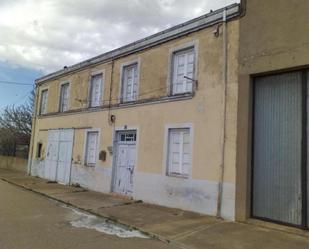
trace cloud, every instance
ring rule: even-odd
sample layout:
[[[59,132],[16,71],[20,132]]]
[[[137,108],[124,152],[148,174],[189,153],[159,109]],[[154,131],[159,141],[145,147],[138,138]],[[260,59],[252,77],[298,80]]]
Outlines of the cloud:
[[[46,0],[42,1],[34,0],[1,0],[0,5],[0,60],[16,65],[38,70],[42,70],[47,73],[61,68],[65,65],[70,65],[81,61],[154,33],[166,28],[206,13],[211,9],[216,9],[236,1],[228,0],[114,0]]]

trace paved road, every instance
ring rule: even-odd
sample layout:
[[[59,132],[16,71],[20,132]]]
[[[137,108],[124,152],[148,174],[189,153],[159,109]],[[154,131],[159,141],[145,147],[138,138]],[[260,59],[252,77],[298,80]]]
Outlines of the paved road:
[[[152,239],[139,238],[135,237],[127,238],[122,238],[115,235],[111,235],[91,229],[82,227],[91,223],[98,227],[100,219],[94,221],[92,217],[78,213],[42,196],[22,189],[9,184],[0,180],[0,249],[7,249],[76,249],[133,249],[137,248],[148,249],[169,249],[176,248],[171,245]],[[74,227],[72,224],[80,227]]]

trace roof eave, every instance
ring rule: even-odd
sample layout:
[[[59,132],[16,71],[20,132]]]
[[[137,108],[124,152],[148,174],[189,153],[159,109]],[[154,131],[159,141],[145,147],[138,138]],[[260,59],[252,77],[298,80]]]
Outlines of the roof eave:
[[[188,34],[196,31],[202,29],[209,27],[222,21],[224,9],[227,11],[227,20],[230,20],[240,15],[241,11],[240,4],[233,4],[223,8],[222,8],[204,15],[188,21],[147,37],[100,55],[81,62],[39,78],[35,80],[35,83],[39,85],[45,81],[52,80],[64,76],[68,74],[88,67],[94,65],[110,61],[133,53],[141,51],[148,48]]]

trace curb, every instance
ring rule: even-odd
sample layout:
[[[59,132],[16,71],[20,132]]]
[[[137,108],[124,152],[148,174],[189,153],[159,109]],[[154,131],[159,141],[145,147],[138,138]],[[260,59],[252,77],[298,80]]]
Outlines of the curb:
[[[64,201],[49,195],[33,189],[25,186],[25,185],[15,183],[15,182],[5,178],[1,177],[1,180],[10,184],[29,191],[40,195],[44,197],[52,200],[66,205],[69,207],[71,207],[87,213],[107,220],[111,222],[116,223],[129,229],[136,230],[151,238],[155,239],[168,244],[172,244],[182,249],[187,249],[189,248],[182,244],[152,232],[146,230],[142,228],[134,226],[128,223],[111,216],[107,215],[103,215],[99,213],[97,213],[92,210],[87,209],[79,207],[69,202]]]

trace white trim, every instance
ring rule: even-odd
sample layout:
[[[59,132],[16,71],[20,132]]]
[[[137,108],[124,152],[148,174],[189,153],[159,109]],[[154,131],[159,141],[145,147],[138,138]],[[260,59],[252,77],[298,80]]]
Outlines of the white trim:
[[[164,175],[164,176],[171,177],[179,177],[177,176],[168,174],[168,156],[169,136],[169,130],[172,129],[189,129],[190,131],[190,146],[191,162],[190,167],[188,170],[188,176],[184,176],[183,178],[187,179],[191,179],[192,178],[193,158],[193,148],[194,132],[194,128],[193,123],[179,123],[175,124],[169,124],[165,125],[164,143],[163,150],[163,154],[162,171]],[[182,178],[180,175],[179,178]]]
[[[58,112],[63,113],[61,112],[65,112],[65,111],[61,111],[61,104],[60,106],[61,100],[61,89],[62,85],[69,84],[68,91],[68,109],[66,111],[69,111],[70,109],[71,104],[70,101],[71,84],[71,80],[65,80],[67,81],[62,81],[59,86],[58,91]]]
[[[98,69],[95,68],[91,69],[90,75],[93,76],[100,74],[105,74],[105,69]]]
[[[105,85],[105,69],[100,70],[94,69],[93,68],[90,72],[89,76],[90,76],[88,80],[88,85],[87,104],[87,108],[94,108],[99,106],[92,107],[91,104],[91,94],[92,88],[91,90],[92,77],[98,75],[102,74],[101,90],[100,103],[99,107],[100,106],[104,105],[104,101]]]
[[[195,55],[194,74],[194,79],[197,80],[198,80],[198,67],[199,47],[199,40],[197,39],[190,42],[185,43],[172,48],[169,50],[168,65],[168,72],[166,85],[167,87],[167,91],[168,95],[174,95],[172,94],[172,90],[173,68],[173,63],[174,65],[173,58],[175,53],[188,49],[192,47],[194,51]],[[195,87],[193,82],[192,85],[192,94],[195,90]],[[176,95],[178,94],[173,94]]]
[[[122,103],[126,103],[131,101],[123,101],[123,72],[125,67],[135,64],[137,64],[137,84],[136,99],[133,101],[137,101],[139,99],[139,95],[140,79],[140,72],[141,58],[139,57],[135,59],[121,64],[120,67],[120,77],[119,97],[119,102]]]
[[[92,128],[90,129],[85,129],[84,135],[84,139],[83,152],[82,166],[91,167],[96,167],[97,163],[99,159],[100,142],[101,130],[100,128]],[[97,150],[97,152],[96,161],[94,165],[90,164],[92,165],[86,163],[87,145],[88,133],[91,132],[98,132]]]
[[[116,165],[117,159],[116,161],[117,155],[116,147],[117,145],[117,133],[120,132],[131,131],[135,131],[136,133],[136,152],[135,161],[134,172],[136,172],[138,168],[139,142],[139,138],[140,134],[139,130],[140,130],[139,126],[129,126],[123,125],[125,126],[119,126],[114,128],[112,136],[113,146],[113,150],[112,161],[111,165],[112,165],[111,183],[111,187],[110,188],[111,192],[114,192],[114,183],[116,175]]]

